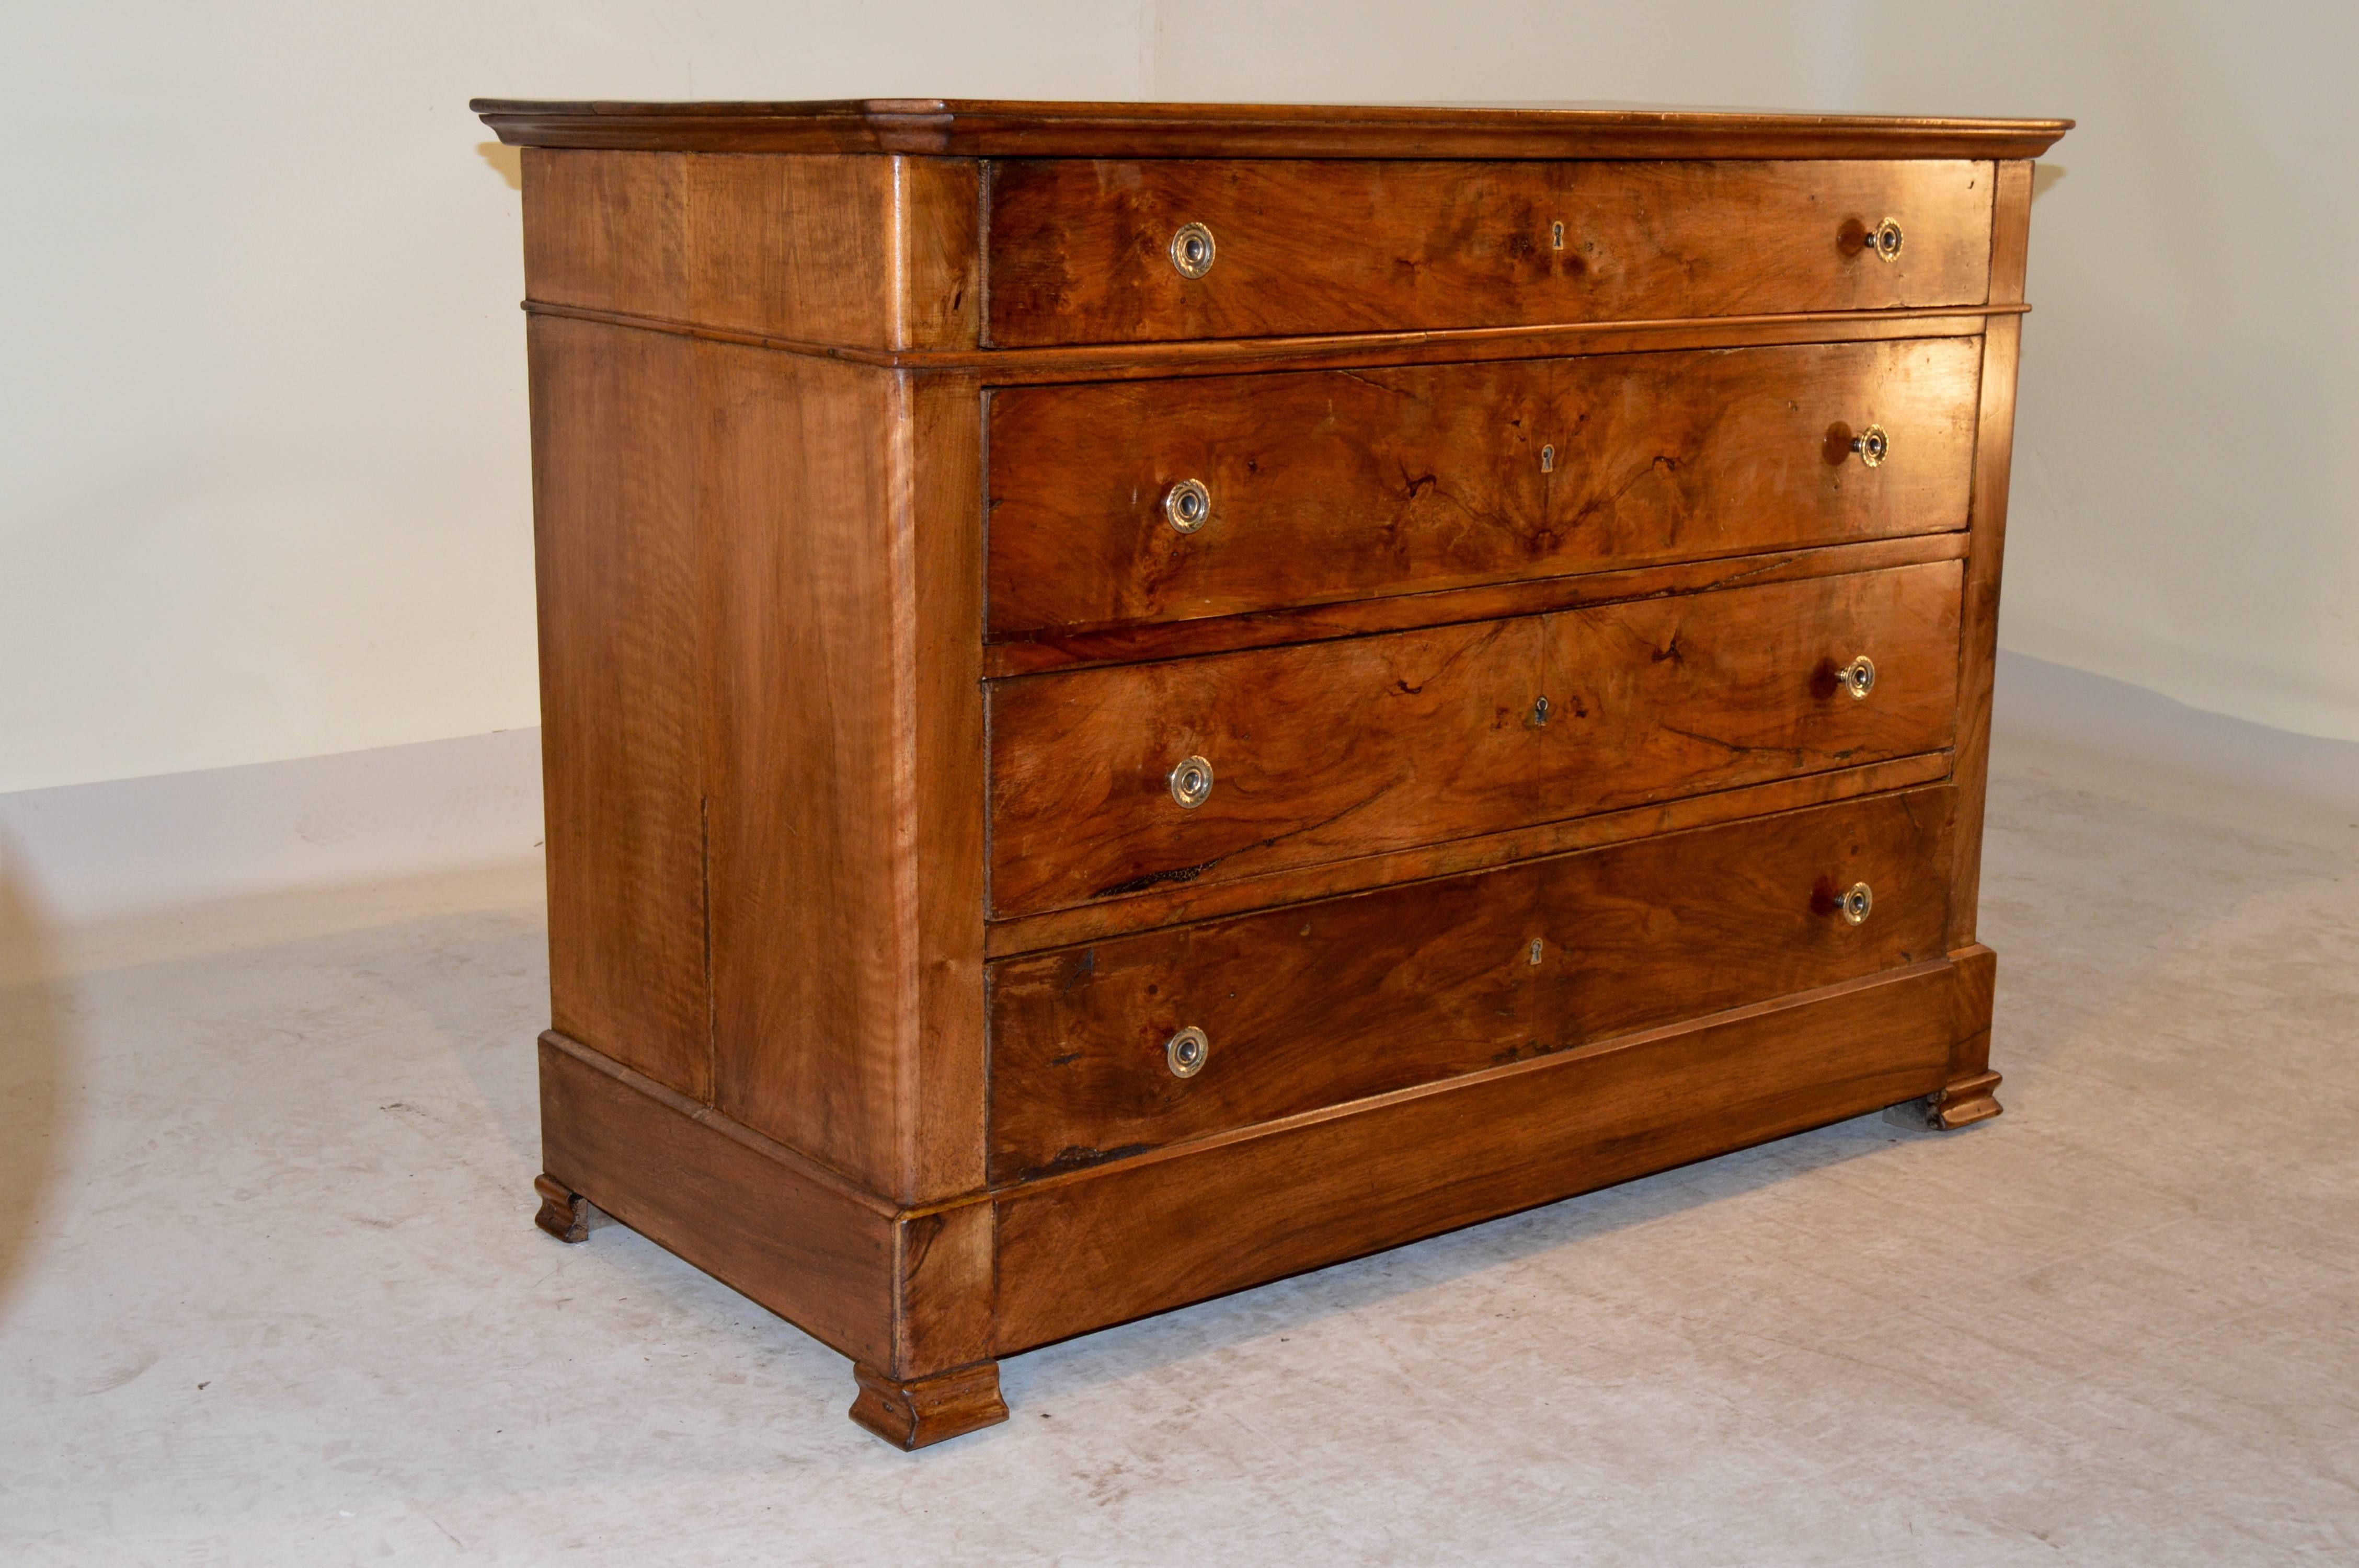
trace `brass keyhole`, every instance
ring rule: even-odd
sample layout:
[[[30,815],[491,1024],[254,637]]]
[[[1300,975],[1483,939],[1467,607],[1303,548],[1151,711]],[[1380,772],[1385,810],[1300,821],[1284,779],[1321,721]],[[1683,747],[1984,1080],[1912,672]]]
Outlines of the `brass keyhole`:
[[[1177,804],[1184,809],[1194,809],[1206,802],[1213,786],[1214,777],[1212,763],[1201,755],[1187,757],[1174,766],[1168,776],[1169,793]]]
[[[1209,1038],[1202,1029],[1192,1025],[1178,1031],[1167,1040],[1165,1051],[1168,1068],[1174,1076],[1183,1078],[1191,1077],[1201,1070],[1209,1055]]]
[[[1551,245],[1554,250],[1564,250],[1565,243],[1564,224],[1560,222],[1551,223]]]
[[[1847,923],[1855,926],[1863,924],[1868,918],[1873,907],[1872,890],[1867,882],[1862,881],[1854,885],[1839,896],[1838,906]]]
[[[1166,492],[1162,503],[1162,510],[1170,526],[1183,535],[1195,533],[1210,520],[1211,500],[1208,487],[1194,478],[1174,483]]]
[[[1530,720],[1531,727],[1536,728],[1544,727],[1549,720],[1552,710],[1549,699],[1543,695],[1537,699],[1531,712]]]
[[[1190,222],[1182,225],[1175,233],[1169,244],[1169,253],[1172,265],[1185,278],[1195,279],[1204,276],[1211,269],[1215,260],[1216,249],[1212,232],[1201,222]]]
[[[1540,456],[1540,469],[1543,473],[1552,472],[1554,461],[1554,449],[1552,444],[1542,446]]]

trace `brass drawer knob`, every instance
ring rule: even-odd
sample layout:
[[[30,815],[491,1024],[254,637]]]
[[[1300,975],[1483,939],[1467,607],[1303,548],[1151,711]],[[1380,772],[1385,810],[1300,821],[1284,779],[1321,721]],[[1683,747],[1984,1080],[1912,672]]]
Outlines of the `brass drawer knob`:
[[[1171,526],[1183,535],[1191,534],[1201,528],[1210,518],[1211,503],[1209,490],[1200,480],[1187,479],[1173,484],[1165,493],[1162,503],[1163,514]]]
[[[1174,234],[1168,250],[1172,265],[1185,278],[1195,279],[1202,277],[1212,269],[1215,257],[1215,243],[1211,231],[1201,222],[1191,222],[1182,224]]]
[[[1878,425],[1871,425],[1850,441],[1850,450],[1859,455],[1863,465],[1871,469],[1878,467],[1885,461],[1889,452],[1889,441],[1886,432]]]
[[[1863,654],[1840,669],[1837,676],[1839,686],[1856,700],[1864,700],[1874,688],[1877,676],[1873,661]]]
[[[1901,253],[1904,238],[1901,227],[1895,219],[1887,217],[1868,235],[1867,245],[1880,260],[1888,263],[1896,262]]]
[[[1167,778],[1170,794],[1177,804],[1186,809],[1193,809],[1204,804],[1212,791],[1214,780],[1213,769],[1209,761],[1201,755],[1191,755],[1182,760],[1172,768]]]
[[[1203,1030],[1193,1025],[1181,1029],[1169,1037],[1165,1045],[1166,1063],[1173,1076],[1183,1078],[1191,1077],[1201,1070],[1209,1055],[1209,1039]]]
[[[1864,924],[1870,914],[1873,905],[1872,889],[1866,882],[1861,881],[1838,896],[1838,908],[1847,923],[1854,926]]]

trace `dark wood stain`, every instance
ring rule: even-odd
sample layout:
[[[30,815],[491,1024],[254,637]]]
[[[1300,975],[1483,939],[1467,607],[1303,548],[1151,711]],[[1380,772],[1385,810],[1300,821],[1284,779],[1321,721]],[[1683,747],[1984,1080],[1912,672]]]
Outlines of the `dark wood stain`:
[[[1958,567],[1936,564],[1319,644],[1005,680],[992,689],[992,903],[1002,916],[1049,910],[1135,890],[1143,878],[1186,869],[1193,880],[1231,879],[1945,748],[1953,727]],[[1178,808],[1165,782],[1171,766],[1191,753],[1211,760],[1217,782],[1201,807]],[[1831,672],[1860,652],[1876,660],[1879,684],[1864,702],[1835,694]],[[1541,728],[1522,721],[1542,694],[1562,715]]]
[[[1973,340],[1933,340],[1018,389],[997,392],[991,402],[990,632],[996,638],[1259,611],[1292,606],[1964,528],[1972,486],[1980,344]],[[1212,499],[1212,520],[1190,535],[1162,518],[1162,496],[1185,479],[1205,483]],[[1850,457],[1854,427],[1885,428],[1894,456],[1873,470]]]
[[[1878,1108],[1912,1127],[1958,1128],[1999,1113],[1989,1060],[1995,957],[1975,938],[1992,676],[2033,157],[2063,121],[873,100],[820,104],[479,104],[523,162],[554,1029],[540,1038],[543,1169],[527,1200],[548,1241],[598,1246],[592,1204],[852,1357],[860,1424],[912,1448],[1006,1420],[997,1356]],[[1155,511],[1179,477],[1212,486],[1211,523],[1182,538]],[[1190,219],[1217,234],[1213,270],[1181,279],[1165,247]],[[1180,810],[1165,775],[1190,752],[1215,764],[1210,802]],[[1175,1077],[1163,1042],[1191,1022],[1213,1041],[1203,1072]],[[1864,703],[1838,692],[1834,672],[1866,653],[1880,678]],[[1870,472],[1850,447],[1873,424],[1893,453]],[[1836,911],[1852,879],[1875,890],[1865,925]],[[1890,264],[1867,241],[1887,216],[1907,232]]]
[[[990,191],[988,341],[1005,347],[1725,316],[1764,311],[1864,310],[1982,303],[1988,290],[1993,165],[1968,161],[1781,163],[1738,161],[1495,163],[1059,159],[995,164]],[[1189,222],[1206,223],[1216,238],[1216,262],[1201,279],[1182,276],[1165,254],[1174,232]],[[1896,263],[1865,254],[1853,224],[1901,221],[1907,240]],[[1515,244],[1567,220],[1566,250]]]
[[[992,1179],[1010,1182],[1571,1047],[1600,1038],[1938,957],[1948,914],[1950,789],[1936,786],[1115,940],[995,964],[992,982]],[[1163,1042],[1187,1025],[1205,1029],[1213,1047],[1204,1069],[1184,1080],[1167,1070]],[[1875,908],[1865,925],[1847,925],[1823,894],[1863,880],[1875,889]]]

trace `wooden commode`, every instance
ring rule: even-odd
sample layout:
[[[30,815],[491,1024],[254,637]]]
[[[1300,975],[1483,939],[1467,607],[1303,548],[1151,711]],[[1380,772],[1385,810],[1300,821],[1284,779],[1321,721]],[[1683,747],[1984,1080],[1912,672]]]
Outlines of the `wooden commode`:
[[[820,104],[476,103],[523,160],[554,1019],[541,1044],[544,1228],[579,1241],[592,1203],[852,1357],[859,1422],[910,1448],[1003,1419],[998,1357],[1877,1108],[1946,1129],[1998,1114],[1987,1054],[1995,959],[1974,938],[1991,684],[2033,164],[2069,124],[1649,113],[869,101]]]

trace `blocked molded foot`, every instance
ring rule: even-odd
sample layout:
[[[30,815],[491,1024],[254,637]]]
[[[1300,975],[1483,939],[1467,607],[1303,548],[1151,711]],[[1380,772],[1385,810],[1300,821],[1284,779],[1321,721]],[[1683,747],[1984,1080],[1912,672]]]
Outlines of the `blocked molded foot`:
[[[854,1364],[854,1374],[859,1392],[848,1413],[854,1422],[899,1448],[911,1451],[1008,1420],[1008,1412],[999,1389],[997,1362],[990,1361],[937,1375],[906,1381],[896,1379],[864,1364]]]
[[[540,1228],[560,1240],[570,1243],[583,1242],[587,1238],[587,1200],[545,1173],[535,1178],[534,1186],[542,1200],[535,1220]]]
[[[1888,1122],[1915,1130],[1949,1130],[1994,1118],[2003,1113],[1994,1093],[2002,1080],[1998,1073],[1986,1071],[1954,1082],[1936,1093],[1887,1108],[1883,1115]]]

